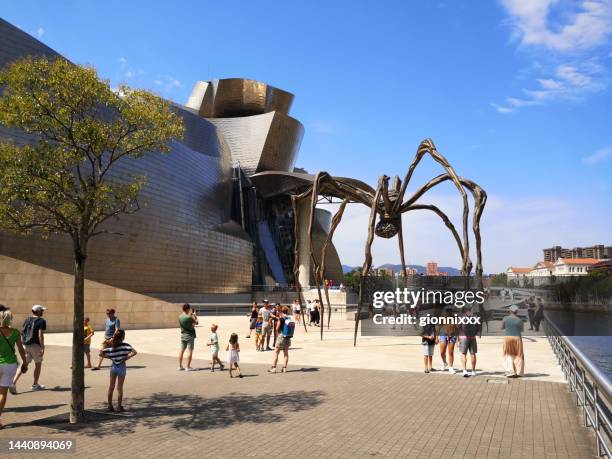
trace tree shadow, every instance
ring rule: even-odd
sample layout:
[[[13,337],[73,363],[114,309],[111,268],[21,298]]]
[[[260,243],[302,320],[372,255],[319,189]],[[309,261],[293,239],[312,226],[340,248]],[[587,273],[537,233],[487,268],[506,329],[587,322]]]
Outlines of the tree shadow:
[[[2,411],[6,412],[23,413],[27,413],[40,411],[58,408],[67,405],[64,403],[60,403],[62,404],[42,405],[27,406],[13,407],[6,408]]]
[[[77,425],[69,425],[67,413],[26,423],[12,424],[10,428],[25,425],[43,426],[63,431],[75,431],[93,437],[99,438],[114,434],[130,434],[143,427],[150,429],[166,426],[171,429],[206,430],[222,428],[245,423],[272,423],[284,421],[287,413],[312,409],[323,403],[325,391],[292,391],[283,393],[250,395],[235,393],[215,398],[206,398],[192,394],[171,394],[167,392],[161,392],[142,397],[125,399],[125,405],[128,411],[123,414],[102,416],[98,413],[88,411],[85,423]],[[94,408],[101,411],[105,409],[105,404],[99,404]]]

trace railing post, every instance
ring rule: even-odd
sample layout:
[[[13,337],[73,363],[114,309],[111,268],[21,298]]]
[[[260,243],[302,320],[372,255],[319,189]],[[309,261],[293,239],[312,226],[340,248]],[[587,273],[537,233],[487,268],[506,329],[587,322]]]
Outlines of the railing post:
[[[601,447],[599,437],[599,421],[598,398],[598,390],[597,385],[595,381],[593,381],[593,396],[594,418],[594,428],[596,437],[597,453],[598,457],[602,455]]]

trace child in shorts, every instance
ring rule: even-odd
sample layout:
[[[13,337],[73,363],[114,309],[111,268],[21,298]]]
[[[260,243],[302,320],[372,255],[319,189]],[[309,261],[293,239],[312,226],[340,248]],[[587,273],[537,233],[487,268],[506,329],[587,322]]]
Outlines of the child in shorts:
[[[256,337],[255,341],[256,347],[256,351],[260,351],[263,350],[262,328],[263,323],[263,319],[262,315],[259,315],[256,320],[255,327],[255,331]]]
[[[211,333],[209,341],[207,344],[211,349],[212,358],[211,367],[211,372],[214,372],[215,363],[218,363],[221,371],[224,371],[224,366],[218,356],[219,350],[220,349],[218,336],[216,332],[219,327],[215,324],[211,324]]]

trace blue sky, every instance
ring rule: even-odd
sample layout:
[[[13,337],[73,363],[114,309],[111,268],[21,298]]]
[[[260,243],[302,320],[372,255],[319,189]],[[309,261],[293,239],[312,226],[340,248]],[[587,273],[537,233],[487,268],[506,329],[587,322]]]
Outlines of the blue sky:
[[[421,139],[431,137],[460,175],[473,179],[486,189],[491,200],[483,218],[485,271],[500,271],[509,265],[532,265],[541,258],[541,248],[556,245],[611,244],[612,110],[612,4],[611,0],[569,1],[542,0],[381,2],[346,1],[322,2],[110,2],[37,2],[24,0],[0,6],[0,15],[77,63],[94,65],[103,77],[156,91],[163,96],[184,104],[195,81],[229,77],[246,77],[261,80],[296,94],[291,114],[306,126],[298,164],[312,171],[324,169],[336,175],[357,177],[374,185],[380,174],[403,176]],[[431,260],[458,267],[460,260],[443,225],[429,215],[416,214],[405,217],[408,261],[421,264]],[[357,265],[362,263],[368,209],[352,207],[338,231],[336,241],[343,263]],[[395,241],[375,241],[374,263],[399,262]],[[440,204],[456,218],[457,198],[451,187],[440,187],[427,201]],[[436,165],[426,160],[415,176],[411,189],[440,172]]]

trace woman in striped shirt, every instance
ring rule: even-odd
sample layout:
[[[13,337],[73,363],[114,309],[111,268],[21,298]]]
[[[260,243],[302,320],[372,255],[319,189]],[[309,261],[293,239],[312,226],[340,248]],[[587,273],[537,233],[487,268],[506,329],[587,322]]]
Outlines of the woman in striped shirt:
[[[124,330],[119,329],[115,331],[114,335],[110,341],[109,347],[104,348],[100,353],[100,357],[109,358],[112,363],[110,371],[110,382],[108,392],[108,410],[112,412],[115,411],[112,402],[115,386],[117,383],[118,401],[118,406],[117,411],[121,412],[125,411],[122,405],[123,393],[123,386],[126,375],[126,361],[138,354],[129,344],[124,342],[125,334]]]

